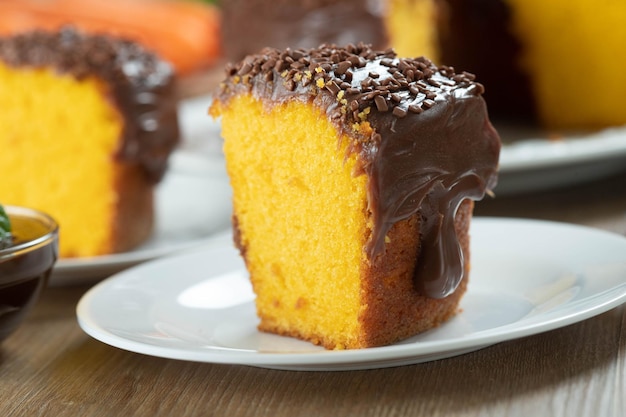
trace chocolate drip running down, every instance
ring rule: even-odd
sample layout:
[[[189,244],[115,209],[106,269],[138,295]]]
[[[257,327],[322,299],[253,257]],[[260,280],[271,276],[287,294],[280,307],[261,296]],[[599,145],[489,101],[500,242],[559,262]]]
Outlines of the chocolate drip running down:
[[[345,47],[327,46],[316,49],[278,50],[269,48],[227,68],[227,79],[217,93],[221,102],[226,102],[236,94],[248,92],[274,106],[291,100],[310,101],[323,111],[349,141],[348,152],[357,154],[361,172],[368,175],[368,209],[372,212],[373,224],[372,234],[366,249],[371,260],[385,249],[385,237],[393,224],[417,214],[421,215],[419,264],[416,274],[416,286],[423,293],[434,298],[442,298],[454,291],[463,277],[464,261],[454,227],[456,210],[465,198],[479,200],[496,185],[500,138],[489,121],[485,104],[481,96],[483,88],[469,73],[456,73],[451,67],[437,67],[425,58],[399,59],[392,50],[375,51],[363,44]]]
[[[79,80],[95,75],[112,88],[109,92],[111,98],[120,109],[125,122],[117,157],[123,160],[140,163],[150,181],[157,183],[165,173],[168,157],[179,141],[179,130],[177,114],[177,104],[174,88],[175,77],[172,66],[134,42],[106,36],[85,34],[70,27],[66,27],[56,32],[34,31],[0,39],[0,60],[13,67],[50,68],[59,73],[70,75]]]

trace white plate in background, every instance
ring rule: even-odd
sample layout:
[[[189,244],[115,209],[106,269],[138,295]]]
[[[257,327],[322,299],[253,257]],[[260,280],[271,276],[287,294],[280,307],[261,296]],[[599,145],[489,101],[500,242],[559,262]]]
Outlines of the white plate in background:
[[[499,182],[495,190],[496,195],[510,195],[524,192],[541,191],[599,179],[622,172],[626,172],[626,126],[607,129],[594,133],[564,136],[557,139],[552,139],[535,136],[529,131],[520,139],[504,145],[501,152]],[[519,137],[519,133],[502,128],[501,135],[504,139],[509,135]]]

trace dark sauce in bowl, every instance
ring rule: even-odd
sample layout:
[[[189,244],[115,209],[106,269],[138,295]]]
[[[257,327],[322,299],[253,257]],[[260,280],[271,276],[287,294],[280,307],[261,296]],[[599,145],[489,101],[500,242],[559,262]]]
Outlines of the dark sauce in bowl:
[[[12,227],[13,241],[10,247],[0,250],[0,341],[4,339],[17,328],[19,324],[37,300],[42,290],[46,285],[53,266],[58,257],[58,227],[55,221],[45,214],[34,210],[12,206],[5,206]]]

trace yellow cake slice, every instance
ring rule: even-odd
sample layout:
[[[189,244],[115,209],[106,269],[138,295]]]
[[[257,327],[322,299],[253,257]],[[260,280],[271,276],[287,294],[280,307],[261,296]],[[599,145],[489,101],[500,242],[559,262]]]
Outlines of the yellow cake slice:
[[[171,66],[135,43],[103,36],[80,34],[69,27],[57,32],[33,32],[0,39],[0,136],[0,166],[4,167],[0,187],[0,200],[7,204],[32,207],[50,213],[60,225],[60,256],[65,257],[85,257],[124,251],[135,247],[149,236],[153,227],[153,189],[164,174],[168,157],[178,141],[178,128]]]
[[[210,114],[221,118],[227,167],[233,189],[235,240],[245,260],[254,289],[261,330],[305,339],[330,349],[359,348],[386,345],[434,327],[453,316],[466,287],[469,264],[469,227],[473,204],[495,185],[500,142],[488,119],[480,84],[474,82],[472,75],[433,65],[428,59],[400,59],[391,51],[376,51],[362,44],[355,46],[289,50],[268,49],[226,69],[228,76],[216,94]]]

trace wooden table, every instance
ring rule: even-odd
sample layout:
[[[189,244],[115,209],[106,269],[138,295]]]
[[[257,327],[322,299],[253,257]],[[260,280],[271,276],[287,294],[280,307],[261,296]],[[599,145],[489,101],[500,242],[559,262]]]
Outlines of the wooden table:
[[[441,416],[626,416],[626,308],[622,306],[594,318],[550,332],[500,344],[458,357],[416,365],[368,371],[316,372],[277,371],[250,367],[194,363],[140,355],[111,347],[91,338],[81,331],[75,317],[75,305],[89,285],[76,287],[48,288],[38,305],[21,328],[0,345],[0,416],[285,416],[397,416],[418,415]],[[565,190],[501,198],[477,204],[476,215],[531,217],[578,223],[626,234],[626,174]]]

